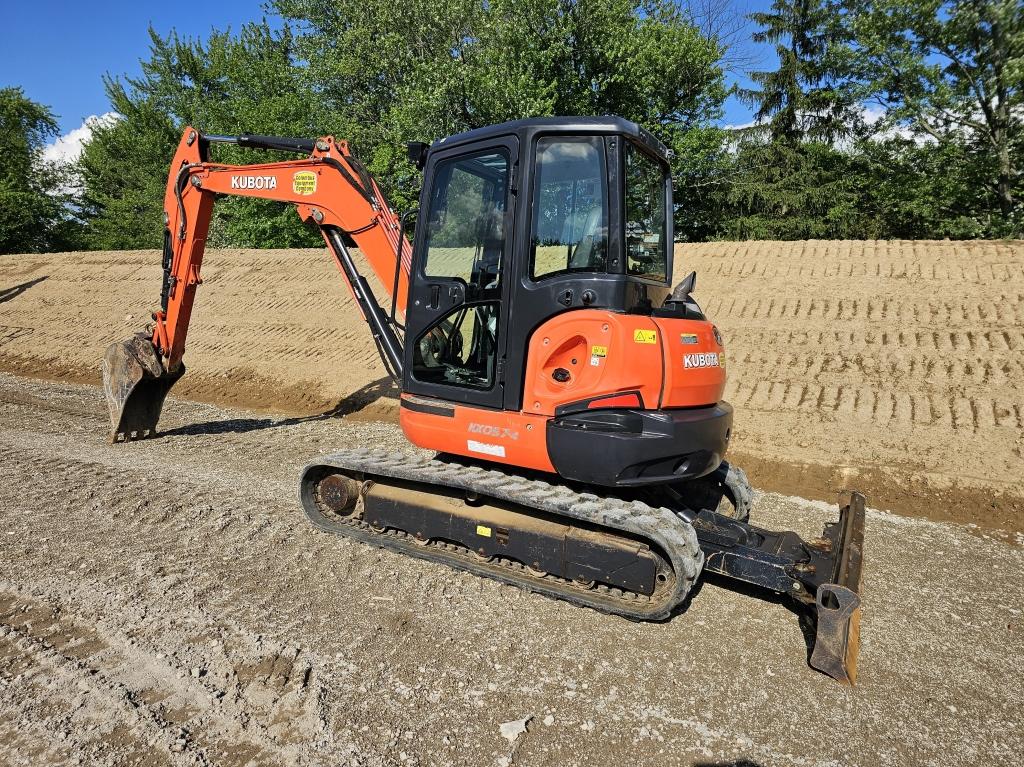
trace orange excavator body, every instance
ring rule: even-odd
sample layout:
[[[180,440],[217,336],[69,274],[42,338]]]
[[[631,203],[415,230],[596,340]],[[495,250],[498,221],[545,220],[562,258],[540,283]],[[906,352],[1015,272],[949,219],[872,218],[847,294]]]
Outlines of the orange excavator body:
[[[409,158],[424,175],[419,224],[411,243],[378,185],[342,140],[208,135],[186,126],[172,162],[164,202],[163,286],[151,327],[106,350],[103,370],[114,441],[153,436],[168,389],[184,374],[183,356],[215,199],[224,194],[292,203],[303,221],[317,227],[372,335],[385,367],[400,387],[400,424],[410,443],[439,453],[433,460],[350,449],[325,457],[303,469],[299,493],[307,517],[324,530],[444,563],[582,605],[642,620],[668,618],[680,605],[702,568],[791,597],[819,620],[811,664],[844,682],[855,680],[864,499],[854,493],[835,522],[812,542],[746,524],[753,495],[743,473],[723,460],[732,432],[733,410],[724,400],[726,368],[722,336],[693,299],[695,273],[672,289],[672,189],[668,150],[646,130],[619,118],[543,118],[481,128],[427,145],[411,143]],[[220,143],[291,152],[303,158],[250,165],[211,163],[210,145]],[[354,243],[391,299],[386,312],[347,248]]]
[[[722,461],[731,429],[731,409],[721,401],[725,386],[724,349],[716,329],[700,314],[655,317],[649,308],[630,312],[614,306],[599,308],[581,296],[589,290],[596,295],[603,285],[586,288],[588,275],[568,268],[562,278],[584,286],[577,306],[558,299],[537,326],[511,334],[507,316],[503,335],[519,335],[525,348],[504,348],[504,366],[524,369],[521,395],[513,402],[473,403],[474,386],[451,390],[451,398],[430,396],[431,408],[415,407],[425,393],[418,390],[417,368],[430,375],[421,348],[408,355],[391,332],[407,312],[411,281],[431,283],[423,258],[414,264],[414,248],[406,241],[400,219],[389,207],[377,183],[351,153],[346,142],[327,136],[308,142],[262,137],[210,137],[186,126],[172,162],[165,195],[164,286],[149,338],[158,359],[147,358],[146,339],[131,339],[128,352],[110,352],[107,367],[121,385],[107,385],[108,392],[129,391],[128,396],[112,397],[113,440],[154,433],[162,398],[179,377],[214,204],[217,196],[230,195],[274,200],[294,205],[300,218],[318,227],[335,256],[344,281],[371,327],[385,363],[404,389],[400,421],[409,442],[424,448],[611,485],[694,478],[712,472]],[[614,464],[597,472],[566,469],[578,451],[573,439],[560,448],[548,439],[548,422],[573,413],[598,411],[666,413],[685,410],[708,416],[693,427],[677,424],[660,435],[663,448],[649,452],[650,431],[636,431],[638,451],[626,446]],[[210,143],[227,139],[246,145],[311,150],[306,158],[239,166],[210,162]],[[368,284],[355,272],[341,235],[354,242],[378,279],[391,293],[391,320],[384,316]],[[441,287],[461,292],[466,306],[474,300],[464,294],[477,288],[477,301],[494,288],[473,284],[473,276]],[[672,254],[665,252],[660,282],[666,283]],[[425,337],[445,333],[432,316]],[[643,293],[668,290],[637,280]],[[474,338],[489,331],[474,317]],[[701,365],[686,366],[685,359],[700,359]],[[427,382],[428,395],[442,388]],[[661,249],[666,251],[667,235],[661,234]],[[509,246],[501,256],[507,270]],[[552,451],[568,454],[560,461]],[[627,445],[621,434],[615,444]]]

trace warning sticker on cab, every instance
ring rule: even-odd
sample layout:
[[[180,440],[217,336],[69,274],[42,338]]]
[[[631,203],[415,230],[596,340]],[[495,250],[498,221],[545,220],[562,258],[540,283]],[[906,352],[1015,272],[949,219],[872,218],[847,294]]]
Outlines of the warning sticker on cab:
[[[607,347],[603,346],[593,345],[591,352],[593,356],[602,357],[607,357]]]
[[[483,525],[477,525],[476,530],[476,535],[484,537],[492,537],[492,530],[490,527]]]
[[[634,333],[633,339],[635,343],[644,344],[657,344],[657,331],[653,330],[636,329]]]
[[[299,195],[308,196],[314,194],[317,188],[317,177],[315,173],[311,171],[297,171],[293,177],[293,192]]]

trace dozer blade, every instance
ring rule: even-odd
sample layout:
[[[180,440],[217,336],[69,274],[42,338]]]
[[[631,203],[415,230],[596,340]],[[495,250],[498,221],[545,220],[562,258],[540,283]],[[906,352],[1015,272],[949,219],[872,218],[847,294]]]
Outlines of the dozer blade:
[[[858,660],[861,609],[862,555],[865,520],[865,497],[858,493],[849,493],[842,503],[839,522],[826,527],[823,539],[829,541],[836,554],[831,581],[820,585],[815,596],[816,616],[816,638],[810,661],[811,666],[844,683],[855,685]]]
[[[844,683],[852,685],[856,680],[861,604],[860,598],[865,517],[865,498],[854,491],[841,499],[839,522],[827,523],[821,537],[806,542],[792,531],[771,531],[733,520],[708,511],[699,512],[693,523],[706,558],[704,570],[787,595],[808,611],[814,625],[815,639],[809,661],[812,667]]]
[[[102,361],[103,386],[111,417],[110,442],[127,441],[155,435],[157,425],[167,393],[186,370],[182,363],[174,371],[166,372],[148,334],[140,333],[125,341],[112,344],[107,348]]]

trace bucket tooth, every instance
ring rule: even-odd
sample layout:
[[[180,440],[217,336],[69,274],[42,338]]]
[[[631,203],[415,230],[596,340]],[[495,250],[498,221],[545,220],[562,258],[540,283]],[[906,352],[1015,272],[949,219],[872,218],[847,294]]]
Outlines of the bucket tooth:
[[[155,435],[157,425],[167,393],[186,370],[181,363],[173,372],[165,370],[150,338],[145,334],[137,334],[126,341],[114,343],[107,348],[102,361],[103,385],[111,420],[110,442],[129,441]]]

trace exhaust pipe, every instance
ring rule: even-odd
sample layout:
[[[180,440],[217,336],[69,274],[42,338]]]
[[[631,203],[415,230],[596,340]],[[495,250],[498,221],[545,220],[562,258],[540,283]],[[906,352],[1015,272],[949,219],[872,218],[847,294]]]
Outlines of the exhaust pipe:
[[[103,386],[111,421],[110,442],[129,441],[155,436],[156,428],[168,391],[185,372],[185,366],[181,362],[174,371],[166,371],[148,333],[139,333],[126,341],[114,343],[107,348],[102,361]]]

